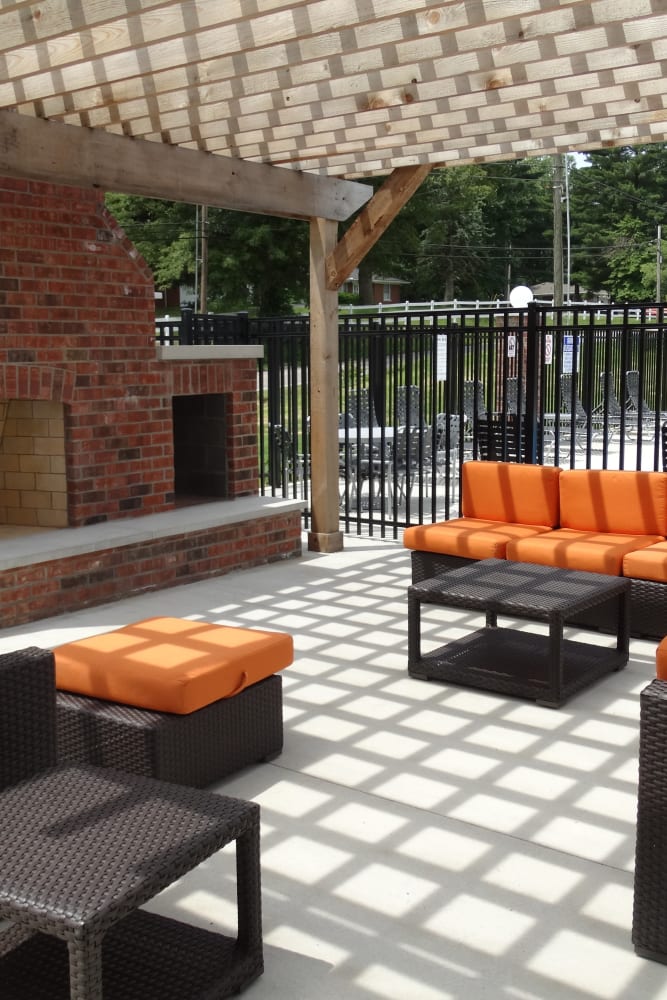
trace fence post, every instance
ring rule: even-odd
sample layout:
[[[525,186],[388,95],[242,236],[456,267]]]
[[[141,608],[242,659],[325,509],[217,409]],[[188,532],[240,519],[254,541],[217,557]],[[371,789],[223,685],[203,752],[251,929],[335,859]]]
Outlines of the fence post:
[[[239,343],[247,344],[249,341],[249,313],[246,311],[241,311],[237,313],[237,339]]]
[[[370,393],[375,414],[380,424],[384,426],[386,422],[386,360],[387,356],[386,347],[385,330],[381,324],[376,321],[369,324],[369,369]],[[378,332],[373,334],[373,330]]]
[[[188,308],[183,308],[181,312],[181,321],[179,335],[179,345],[190,345],[192,341],[193,315],[193,310]]]
[[[537,429],[538,393],[540,362],[540,354],[538,340],[537,317],[537,304],[532,300],[527,307],[526,382],[526,406],[525,415],[526,429],[525,458],[529,464],[535,464],[537,455]]]
[[[272,487],[280,487],[283,480],[283,466],[282,449],[279,445],[282,437],[282,415],[283,410],[281,397],[282,345],[283,341],[278,337],[269,337],[265,348],[267,367],[267,405],[269,425],[269,480]],[[278,432],[275,428],[281,428]]]

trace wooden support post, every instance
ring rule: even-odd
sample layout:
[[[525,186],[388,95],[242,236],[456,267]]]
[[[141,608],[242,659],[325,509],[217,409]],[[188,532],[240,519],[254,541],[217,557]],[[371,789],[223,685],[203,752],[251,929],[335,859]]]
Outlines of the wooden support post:
[[[312,551],[335,552],[343,550],[343,535],[339,528],[338,460],[338,367],[339,359],[338,336],[338,292],[327,288],[326,273],[326,259],[337,243],[337,223],[320,218],[312,218],[310,224],[310,320],[311,426],[310,431],[312,500],[312,528],[308,536],[308,549]]]

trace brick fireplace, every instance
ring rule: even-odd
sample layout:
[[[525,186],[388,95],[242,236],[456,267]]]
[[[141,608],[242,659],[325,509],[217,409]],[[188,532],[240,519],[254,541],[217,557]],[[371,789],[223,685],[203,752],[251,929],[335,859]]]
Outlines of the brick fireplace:
[[[256,349],[156,347],[154,323],[154,286],[150,270],[105,208],[99,192],[0,178],[0,527],[3,539],[28,532],[82,529],[90,536],[94,526],[118,521],[134,519],[171,513],[189,504],[257,498],[258,481]],[[300,511],[272,513],[270,504],[265,509],[268,534],[284,532],[284,545],[266,545],[266,537],[260,538],[255,552],[245,539],[239,565],[251,565],[300,552]],[[34,617],[96,600],[94,592],[74,596],[75,587],[61,587],[56,601],[32,599]],[[162,569],[156,564],[155,587],[225,570],[215,564],[175,576],[168,568],[175,561],[165,550]],[[4,598],[3,624],[8,624],[7,601],[17,602],[16,582],[8,581],[0,559],[0,598]],[[53,577],[66,575],[68,566],[50,567]],[[108,581],[99,599],[109,599]],[[132,592],[124,578],[121,593]],[[85,567],[77,566],[77,578],[85,575]]]

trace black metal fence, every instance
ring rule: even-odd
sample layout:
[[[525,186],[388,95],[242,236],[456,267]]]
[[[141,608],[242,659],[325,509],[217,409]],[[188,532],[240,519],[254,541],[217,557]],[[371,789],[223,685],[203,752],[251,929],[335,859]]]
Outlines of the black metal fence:
[[[465,458],[495,458],[583,467],[662,469],[661,428],[667,417],[667,353],[665,304],[552,308],[532,302],[525,310],[491,309],[343,316],[339,324],[339,430],[341,521],[345,530],[396,537],[405,525],[453,516],[459,513],[458,475]],[[261,494],[299,496],[306,500],[305,524],[309,524],[309,317],[250,318],[247,314],[196,315],[184,310],[181,318],[157,321],[158,342],[172,344],[261,343],[265,349],[258,368],[260,487]]]

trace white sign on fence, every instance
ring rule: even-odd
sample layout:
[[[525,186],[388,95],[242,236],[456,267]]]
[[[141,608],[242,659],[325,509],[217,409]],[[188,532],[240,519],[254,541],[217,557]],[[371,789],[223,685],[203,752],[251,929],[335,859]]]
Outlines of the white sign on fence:
[[[545,334],[544,359],[544,363],[548,365],[552,364],[553,360],[553,334]]]
[[[572,373],[573,369],[574,351],[575,347],[574,342],[574,336],[565,334],[563,340],[562,373]]]
[[[510,333],[507,340],[507,354],[508,358],[516,358],[516,336]]]
[[[444,381],[447,379],[447,338],[445,334],[437,334],[436,360],[437,372],[437,380]]]

